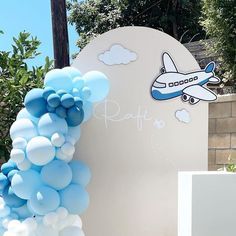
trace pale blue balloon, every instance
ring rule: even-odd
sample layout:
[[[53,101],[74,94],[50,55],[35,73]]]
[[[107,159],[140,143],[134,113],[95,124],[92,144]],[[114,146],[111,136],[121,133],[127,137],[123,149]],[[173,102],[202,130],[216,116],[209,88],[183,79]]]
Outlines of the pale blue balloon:
[[[91,172],[89,168],[86,164],[81,161],[77,160],[74,160],[70,162],[69,165],[71,167],[72,173],[72,183],[82,185],[80,186],[86,187],[90,181],[91,177]]]
[[[3,190],[3,194],[2,194],[5,204],[12,208],[13,206],[14,208],[23,206],[26,202],[26,200],[22,199],[15,194],[11,186],[8,187],[7,187]]]
[[[57,191],[47,186],[41,186],[35,191],[33,193],[29,201],[32,209],[36,214],[40,215],[44,215],[50,212],[54,211],[59,207],[60,203],[60,197]]]
[[[20,171],[13,176],[11,183],[12,188],[15,194],[19,197],[23,199],[30,199],[31,196],[34,191],[42,185],[42,181],[40,175],[37,171],[33,170],[29,169],[31,170],[24,171]]]
[[[84,122],[88,121],[91,117],[93,113],[93,103],[86,101],[84,101],[83,106],[84,114],[84,118],[83,122]]]
[[[80,125],[73,127],[69,127],[68,130],[68,136],[69,136],[75,139],[76,143],[80,138],[81,134],[81,130]]]
[[[80,185],[74,184],[72,184],[67,187],[59,192],[61,197],[61,206],[67,209],[70,214],[82,214],[87,208],[89,204],[89,196],[85,189]]]
[[[78,76],[74,78],[73,81],[73,87],[79,90],[83,88],[84,86],[84,81],[82,77],[80,76]]]
[[[77,69],[73,67],[71,67],[67,66],[69,67],[64,67],[62,70],[70,75],[71,79],[72,79],[78,76],[81,76],[81,72]]]
[[[71,183],[72,177],[72,171],[70,167],[65,161],[57,160],[53,160],[53,161],[43,167],[41,171],[41,177],[43,182],[47,185],[57,190],[60,190],[66,187]]]
[[[56,91],[60,90],[61,89],[65,90],[68,92],[69,92],[73,89],[72,80],[70,76],[65,70],[59,69],[55,69],[48,72],[45,77],[44,83],[45,87],[51,87]]]
[[[18,119],[16,120],[25,118],[29,119],[36,124],[38,123],[39,118],[36,117],[31,115],[27,110],[28,109],[25,108],[21,109],[17,116],[18,117],[15,119]]]
[[[52,113],[47,113],[41,117],[38,123],[38,130],[40,135],[50,138],[54,133],[59,132],[63,134],[67,134],[68,130],[68,126],[66,121],[65,120],[65,119],[58,117],[56,114]]]
[[[83,76],[84,84],[87,87],[91,90],[91,95],[88,100],[88,101],[93,102],[97,102],[101,101],[108,95],[110,87],[110,84],[108,78],[102,73],[98,71],[92,71],[88,72]]]
[[[66,227],[60,231],[60,236],[84,236],[84,233],[81,228],[74,226],[70,226]]]

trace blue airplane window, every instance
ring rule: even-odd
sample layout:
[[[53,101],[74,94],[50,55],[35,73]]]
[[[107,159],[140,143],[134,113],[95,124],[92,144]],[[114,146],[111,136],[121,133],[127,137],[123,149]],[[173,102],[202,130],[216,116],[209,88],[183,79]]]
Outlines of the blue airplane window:
[[[175,82],[174,85],[177,86],[179,85],[179,82]]]
[[[184,83],[188,83],[189,81],[190,80],[186,79],[185,78]]]

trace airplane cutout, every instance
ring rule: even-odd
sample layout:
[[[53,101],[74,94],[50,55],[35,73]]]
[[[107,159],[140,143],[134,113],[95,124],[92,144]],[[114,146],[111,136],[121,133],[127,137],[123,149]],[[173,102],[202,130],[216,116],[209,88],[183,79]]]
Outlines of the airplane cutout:
[[[163,66],[165,66],[161,68],[161,73],[155,80],[152,85],[151,89],[151,93],[152,97],[156,100],[167,100],[181,96],[181,98],[184,102],[188,102],[192,105],[197,104],[200,100],[207,101],[213,101],[217,99],[216,94],[207,88],[202,86],[208,83],[216,84],[220,82],[219,78],[215,76],[214,71],[215,67],[215,63],[211,62],[206,66],[204,70],[188,73],[179,73],[174,62],[169,54],[165,52],[162,56]]]

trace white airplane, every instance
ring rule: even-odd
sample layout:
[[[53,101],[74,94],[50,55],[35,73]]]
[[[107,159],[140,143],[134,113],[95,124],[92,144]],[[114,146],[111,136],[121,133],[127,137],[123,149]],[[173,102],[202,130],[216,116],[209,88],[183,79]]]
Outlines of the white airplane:
[[[157,77],[152,85],[151,90],[151,94],[154,99],[159,100],[166,100],[181,96],[182,100],[185,102],[189,101],[190,104],[193,105],[197,103],[201,100],[206,101],[212,101],[218,99],[215,93],[203,86],[208,83],[216,84],[220,82],[219,78],[215,76],[214,71],[215,67],[215,63],[211,62],[206,66],[204,70],[194,72],[190,73],[179,73],[174,62],[169,54],[165,52],[162,56],[163,63],[164,67],[161,70],[161,74]]]

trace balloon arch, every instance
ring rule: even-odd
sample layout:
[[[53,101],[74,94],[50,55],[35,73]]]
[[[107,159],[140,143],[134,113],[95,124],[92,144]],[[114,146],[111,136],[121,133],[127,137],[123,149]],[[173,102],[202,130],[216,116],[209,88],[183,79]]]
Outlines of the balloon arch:
[[[44,235],[57,236],[84,236],[82,229],[82,223],[79,215],[85,211],[89,204],[89,196],[85,189],[89,182],[91,177],[90,171],[87,165],[78,160],[73,160],[73,155],[75,151],[75,145],[80,137],[80,125],[91,117],[92,113],[93,103],[103,100],[107,95],[109,91],[109,81],[103,73],[96,71],[92,71],[88,72],[82,76],[79,70],[71,67],[66,67],[62,69],[55,69],[47,73],[44,80],[44,89],[35,88],[28,92],[25,98],[24,103],[25,107],[18,114],[16,120],[12,125],[10,129],[10,134],[12,141],[13,148],[8,162],[2,165],[0,177],[0,191],[2,198],[0,198],[0,219],[2,224],[0,228],[0,236],[40,236]]]

